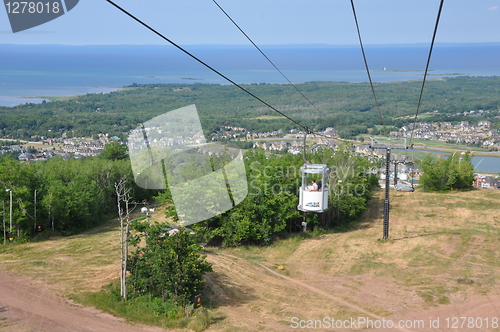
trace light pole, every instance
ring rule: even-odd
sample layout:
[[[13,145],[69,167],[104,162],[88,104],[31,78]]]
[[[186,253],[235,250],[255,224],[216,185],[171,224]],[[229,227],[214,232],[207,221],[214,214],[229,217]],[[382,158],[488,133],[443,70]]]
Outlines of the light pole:
[[[465,152],[463,151],[456,150],[452,155],[452,159],[451,157],[452,163],[454,159],[454,155],[458,152],[461,152],[460,155],[459,163],[461,161],[462,157],[463,154],[464,156]]]
[[[153,214],[155,211],[155,209],[153,208],[148,208],[144,206],[141,208],[141,212],[146,215],[146,223],[150,224],[149,223],[149,216]],[[148,246],[148,232],[145,232],[146,246],[147,248]]]
[[[341,195],[338,189],[336,193],[338,195],[337,212],[337,226],[340,226],[340,203]],[[340,186],[340,190],[343,190],[341,186],[342,186],[342,180],[338,180],[338,186]]]
[[[6,189],[7,192],[10,192],[10,226],[9,233],[11,239],[12,237],[12,233],[13,235],[12,230],[12,189]]]
[[[5,203],[6,202],[2,201],[3,205],[3,232],[4,242],[4,246],[6,243],[6,235],[5,218]]]
[[[458,170],[461,170],[461,162],[463,158],[463,155],[465,155],[465,152],[463,151],[461,151],[458,162]],[[452,154],[451,163],[453,163],[454,159],[454,155],[458,152],[459,152],[458,150],[456,151]]]
[[[142,207],[141,210],[142,213],[146,215],[146,222],[149,222],[149,216],[153,214],[155,211],[155,209],[153,208]]]
[[[37,190],[34,190],[34,231],[36,235],[37,227],[37,214],[36,216],[37,209],[36,211],[37,203]]]

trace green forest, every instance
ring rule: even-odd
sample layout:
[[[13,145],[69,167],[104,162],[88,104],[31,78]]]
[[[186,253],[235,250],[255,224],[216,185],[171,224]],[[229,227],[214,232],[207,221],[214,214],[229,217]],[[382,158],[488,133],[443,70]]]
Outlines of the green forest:
[[[187,105],[196,104],[205,133],[207,137],[223,125],[243,127],[252,132],[298,129],[292,122],[284,118],[235,86],[227,85],[194,83],[190,84],[153,84],[143,85],[133,84],[120,91],[103,94],[90,94],[38,104],[28,103],[13,107],[0,107],[0,138],[29,139],[33,136],[46,137],[60,137],[64,132],[70,137],[95,137],[99,133],[109,133],[124,138],[131,129],[156,116]],[[375,83],[374,87],[380,106],[381,118],[375,104],[369,83],[325,82],[309,82],[296,85],[313,103],[314,107],[305,100],[291,85],[277,84],[259,84],[241,85],[246,89],[296,121],[315,130],[331,127],[339,128],[339,136],[347,137],[366,132],[369,128],[382,124],[400,127],[410,123],[416,111],[421,85],[421,81]],[[427,80],[423,96],[420,114],[437,110],[433,116],[427,116],[424,121],[459,121],[464,118],[455,116],[455,113],[473,110],[498,110],[500,106],[500,77],[464,77]],[[500,120],[491,113],[476,117],[477,121],[487,118],[492,122],[492,129],[498,129]]]
[[[44,162],[24,164],[6,157],[0,163],[0,185],[2,189],[0,193],[5,229],[12,232],[16,243],[23,242],[46,233],[68,235],[76,233],[96,226],[109,218],[116,215],[116,198],[114,198],[114,183],[119,181],[123,177],[133,179],[129,162],[124,160],[109,160],[101,158],[72,159],[66,160],[56,157]],[[152,197],[152,193],[133,185],[133,198],[138,201]],[[6,190],[12,190],[12,218],[10,214],[10,193]],[[10,218],[14,222],[10,230]]]
[[[143,206],[156,200],[160,205],[172,201],[169,190],[151,190],[140,188],[135,184],[129,159],[96,157],[64,160],[58,156],[48,160],[25,164],[9,158],[0,161],[0,199],[5,209],[2,214],[5,219],[5,230],[13,234],[16,242],[23,242],[34,238],[43,237],[45,233],[69,235],[97,226],[108,218],[117,215],[117,196],[114,185],[122,179],[126,179],[131,191],[131,202]],[[297,209],[299,188],[301,184],[300,168],[304,163],[302,155],[283,154],[268,154],[260,149],[247,151],[244,156],[248,186],[248,196],[234,208],[202,223],[205,242],[217,237],[225,245],[233,246],[243,243],[269,244],[276,234],[300,232],[302,215]],[[377,176],[368,172],[375,166],[364,158],[353,155],[347,145],[337,150],[321,149],[307,156],[310,163],[322,163],[328,165],[331,170],[328,182],[330,186],[329,209],[325,217],[314,213],[308,218],[311,230],[345,226],[356,219],[364,209],[372,189],[377,183]],[[12,189],[13,224],[10,230],[10,193]],[[196,178],[200,173],[194,166],[186,178]],[[172,205],[170,216],[175,216],[175,210]],[[336,188],[340,179],[343,185]],[[351,189],[357,187],[356,193]]]

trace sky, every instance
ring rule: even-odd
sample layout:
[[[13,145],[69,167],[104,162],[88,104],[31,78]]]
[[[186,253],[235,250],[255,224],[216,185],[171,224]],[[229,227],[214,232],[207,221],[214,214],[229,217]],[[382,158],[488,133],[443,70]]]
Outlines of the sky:
[[[257,45],[294,45],[315,44],[338,45],[357,45],[358,41],[350,0],[216,0],[220,5]],[[0,44],[59,44],[70,45],[167,44],[164,40],[154,34],[104,0],[80,0],[76,7],[64,15],[42,25],[12,34],[5,8],[0,8]],[[227,18],[212,0],[114,0],[114,2],[179,45],[249,45],[248,41]],[[363,40],[366,45],[430,43],[439,6],[440,0],[354,0]],[[500,43],[500,0],[445,0],[436,43]]]

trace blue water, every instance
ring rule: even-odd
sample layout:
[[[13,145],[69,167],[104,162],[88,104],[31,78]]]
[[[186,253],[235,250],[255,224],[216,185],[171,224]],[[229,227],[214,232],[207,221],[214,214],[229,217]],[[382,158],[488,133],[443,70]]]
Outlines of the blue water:
[[[214,73],[181,51],[171,46],[74,46],[48,45],[5,45],[0,45],[0,106],[12,106],[27,102],[43,102],[43,98],[23,98],[19,97],[65,96],[114,91],[120,87],[134,83],[205,83],[230,84],[227,80]],[[325,81],[368,82],[368,78],[359,46],[301,46],[261,47],[265,53],[292,82]],[[288,83],[255,48],[239,46],[186,46],[188,51],[232,80],[238,83]],[[500,76],[500,44],[475,44],[443,45],[435,44],[428,78],[463,75],[476,76]],[[365,50],[373,81],[378,82],[422,80],[428,53],[428,45],[408,45],[404,46],[366,46]],[[476,166],[476,171],[500,173],[500,157],[473,157],[472,163]]]
[[[479,172],[498,173],[500,174],[500,155],[498,156],[472,156],[471,162],[474,167],[475,172]],[[415,151],[425,152],[442,156],[442,155],[446,155],[448,156],[454,153],[452,151],[446,152],[442,151],[419,149],[407,149],[408,153]]]
[[[486,156],[474,156],[471,161],[474,166],[475,171],[478,172],[500,173],[500,157]]]
[[[229,82],[203,66],[181,51],[171,46],[72,46],[50,45],[0,45],[0,105],[9,106],[25,102],[41,102],[42,100],[18,98],[14,97],[63,96],[111,91],[116,88],[135,83],[206,83],[229,84]],[[368,82],[359,46],[302,46],[261,47],[265,53],[292,82],[327,81]],[[188,51],[232,80],[238,83],[288,83],[255,48],[243,46],[185,46]],[[460,74],[474,76],[500,76],[500,44],[477,44],[443,45],[436,44],[434,50],[428,78],[436,78]],[[365,49],[373,81],[378,82],[389,82],[422,79],[429,45],[410,45],[406,46],[369,46]],[[412,70],[408,71],[394,71],[390,70]]]

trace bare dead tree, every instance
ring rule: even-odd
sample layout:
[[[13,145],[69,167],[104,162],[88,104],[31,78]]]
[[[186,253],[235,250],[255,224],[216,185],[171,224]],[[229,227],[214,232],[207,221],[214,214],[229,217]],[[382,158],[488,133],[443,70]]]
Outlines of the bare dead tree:
[[[126,278],[128,254],[129,231],[130,225],[130,215],[137,203],[131,201],[132,198],[130,194],[132,188],[127,188],[127,178],[122,177],[119,182],[114,184],[115,190],[117,197],[118,214],[120,221],[120,280],[121,296],[125,299],[127,298],[126,285]],[[132,209],[129,208],[133,205]]]

